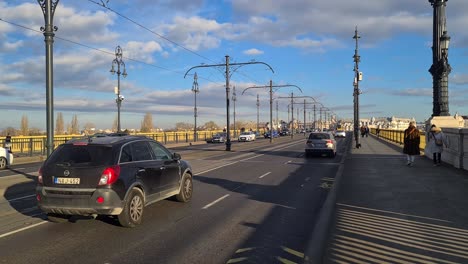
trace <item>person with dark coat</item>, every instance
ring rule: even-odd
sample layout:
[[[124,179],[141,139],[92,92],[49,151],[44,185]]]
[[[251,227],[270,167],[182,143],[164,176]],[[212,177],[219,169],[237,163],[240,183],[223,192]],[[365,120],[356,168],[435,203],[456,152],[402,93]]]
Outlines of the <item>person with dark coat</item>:
[[[409,126],[404,132],[404,144],[403,153],[408,155],[407,156],[407,164],[408,166],[412,166],[414,162],[414,156],[416,155],[420,155],[420,134],[419,130],[415,127],[415,122],[410,122]]]

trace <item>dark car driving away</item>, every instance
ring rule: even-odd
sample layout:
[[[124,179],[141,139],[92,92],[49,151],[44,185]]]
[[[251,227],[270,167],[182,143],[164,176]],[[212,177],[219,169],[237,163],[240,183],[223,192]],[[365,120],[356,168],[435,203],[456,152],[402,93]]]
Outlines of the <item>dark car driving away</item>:
[[[175,196],[178,201],[187,202],[191,199],[193,190],[192,173],[191,166],[176,153],[172,153],[159,143],[147,137],[123,135],[92,137],[81,139],[75,139],[59,146],[44,163],[39,172],[36,194],[39,208],[47,214],[49,220],[55,222],[65,221],[74,215],[94,216],[103,215],[116,215],[121,226],[128,227],[133,227],[141,223],[145,206],[169,197]]]

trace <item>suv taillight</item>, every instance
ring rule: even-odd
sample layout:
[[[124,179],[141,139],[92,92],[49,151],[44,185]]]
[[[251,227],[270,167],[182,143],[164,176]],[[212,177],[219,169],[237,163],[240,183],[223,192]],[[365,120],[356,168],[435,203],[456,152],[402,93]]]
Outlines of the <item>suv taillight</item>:
[[[120,167],[119,165],[115,165],[104,169],[104,171],[103,171],[98,185],[108,185],[114,183],[118,178],[120,174]]]
[[[38,172],[38,183],[42,185],[43,183],[43,178],[42,174],[43,176],[42,172],[43,168],[41,167]]]
[[[328,144],[332,144],[334,142],[331,140],[326,140],[327,145]]]

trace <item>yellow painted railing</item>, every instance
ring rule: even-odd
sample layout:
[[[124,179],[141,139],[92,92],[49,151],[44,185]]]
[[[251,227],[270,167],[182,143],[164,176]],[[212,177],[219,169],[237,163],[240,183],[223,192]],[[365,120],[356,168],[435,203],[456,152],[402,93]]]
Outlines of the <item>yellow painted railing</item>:
[[[379,137],[383,138],[396,143],[403,145],[404,135],[404,131],[402,130],[382,129],[380,129]],[[424,132],[420,132],[420,150],[424,150],[426,145],[426,136]],[[371,133],[375,135],[376,135],[376,130],[375,128],[371,128]]]
[[[134,135],[144,135],[162,143],[162,144],[187,142],[204,141],[217,133],[222,132],[221,130],[217,131],[197,131],[197,137],[194,141],[194,134],[192,131],[186,132],[169,132],[147,133],[134,133]],[[41,136],[15,136],[11,137],[11,149],[13,153],[22,153],[31,155],[36,154],[46,154],[46,135]],[[61,144],[62,144],[73,138],[80,138],[85,137],[82,135],[56,135],[54,138],[54,148]],[[5,146],[5,137],[0,140],[0,146]],[[238,130],[235,135],[239,135]],[[234,133],[230,136],[233,137]]]

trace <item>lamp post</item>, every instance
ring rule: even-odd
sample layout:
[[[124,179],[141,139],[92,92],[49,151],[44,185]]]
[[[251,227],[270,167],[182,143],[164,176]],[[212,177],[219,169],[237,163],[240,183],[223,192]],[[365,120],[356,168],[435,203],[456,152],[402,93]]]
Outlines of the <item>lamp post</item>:
[[[191,91],[194,92],[194,141],[197,141],[197,115],[198,117],[197,108],[197,95],[199,92],[198,77],[196,72],[195,71],[194,78],[194,79]]]
[[[236,100],[237,102],[236,91],[235,87],[234,85],[232,94],[233,108],[233,124],[234,136],[236,139]]]
[[[446,6],[447,0],[428,0],[433,7],[433,41],[432,52],[433,62],[429,70],[433,78],[433,111],[432,116],[449,116],[448,87],[448,76],[451,71],[451,67],[448,61],[448,48],[450,40],[446,27]]]
[[[278,101],[276,101],[276,126],[278,129],[279,122],[278,117],[279,119],[278,114]]]
[[[256,103],[257,109],[257,123],[256,130],[258,134],[259,132],[259,109],[260,105],[259,96],[257,93],[257,99]]]
[[[58,4],[59,0],[36,0],[41,7],[44,17],[45,23],[45,27],[40,28],[45,38],[46,64],[46,114],[47,132],[46,151],[47,157],[52,153],[54,146],[53,137],[54,139],[53,106],[53,51],[54,33],[58,28],[55,26],[53,26],[53,18],[56,8]]]
[[[359,96],[360,92],[359,87],[359,81],[361,81],[361,74],[359,71],[359,67],[360,57],[358,53],[358,41],[360,37],[358,34],[357,26],[355,30],[355,34],[352,39],[355,39],[356,46],[355,51],[354,57],[353,55],[355,65],[354,67],[354,71],[355,75],[353,84],[354,88],[353,94],[354,100],[354,136],[356,143],[356,148],[360,148],[361,146],[360,140],[359,125]]]
[[[120,92],[120,77],[121,73],[125,78],[127,75],[124,61],[122,59],[122,50],[120,46],[116,46],[115,53],[116,57],[112,62],[112,67],[110,71],[113,74],[117,73],[118,81],[118,85],[116,91],[116,101],[118,113],[117,126],[117,132],[121,132],[120,112],[121,104],[124,99]],[[115,66],[117,66],[117,71],[115,70]],[[123,68],[123,72],[121,72],[121,67]]]

